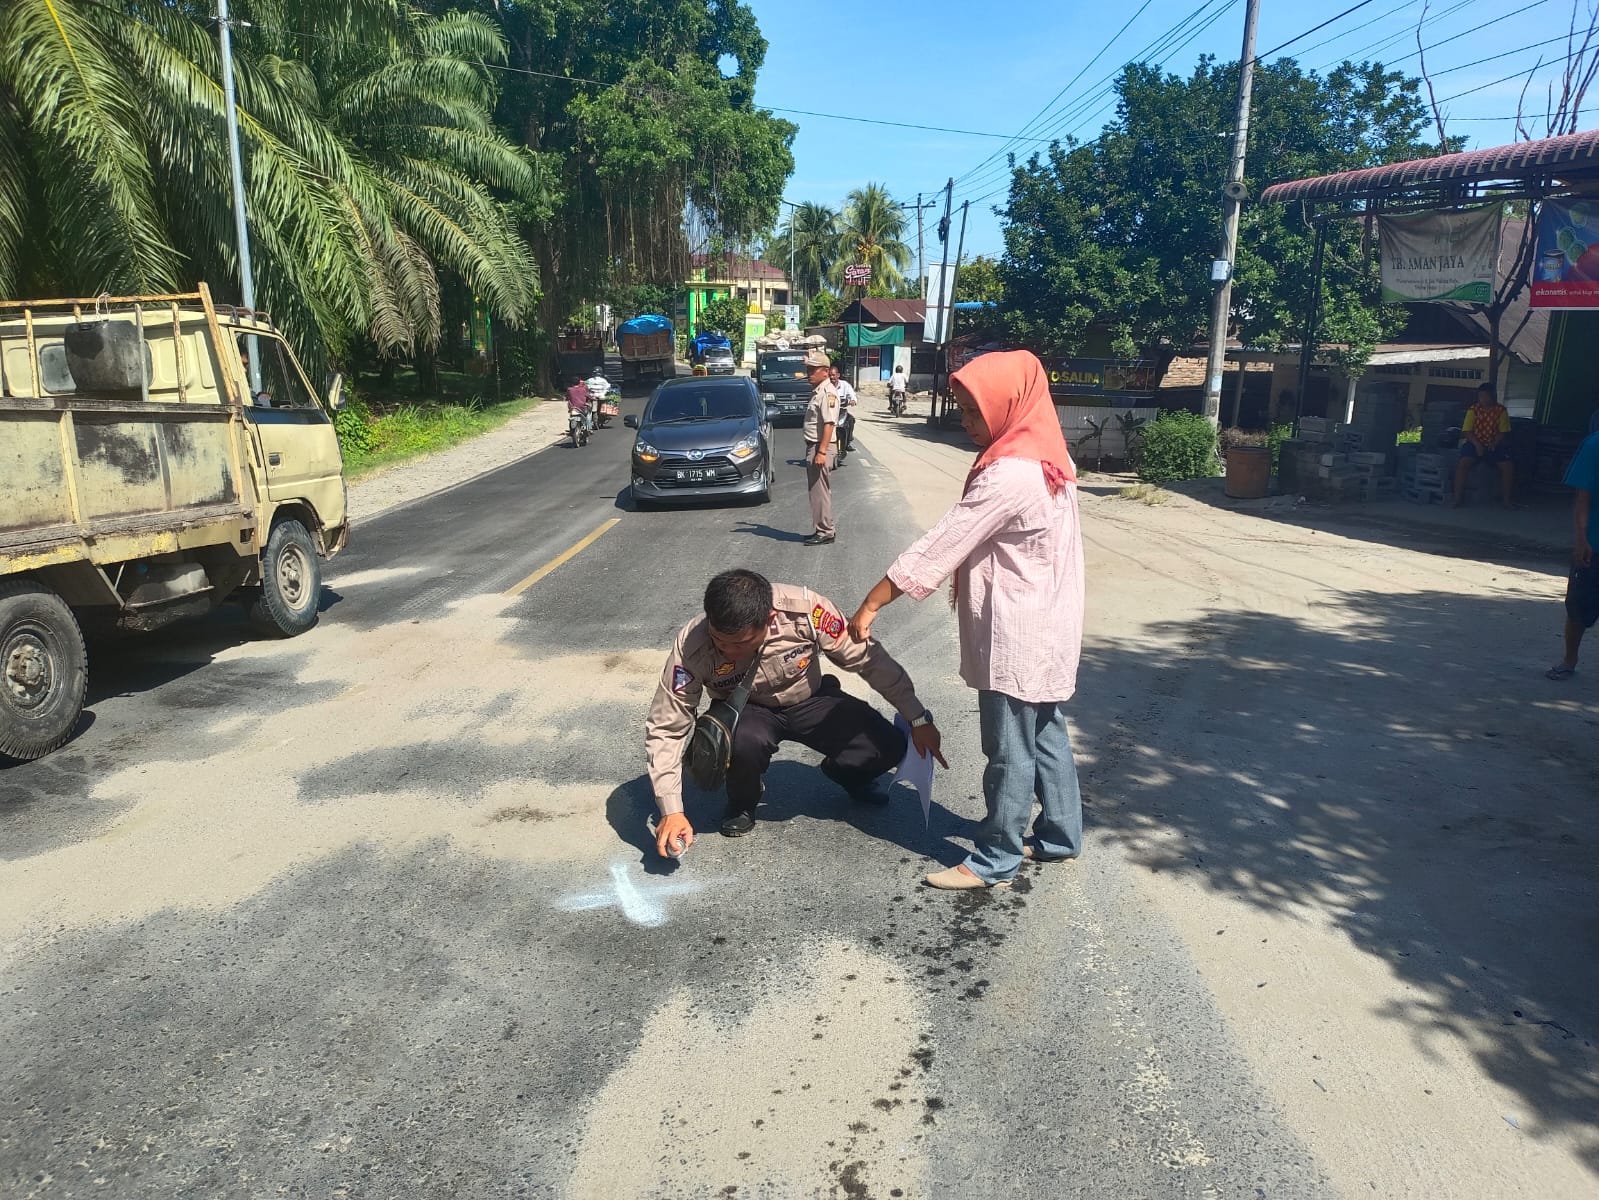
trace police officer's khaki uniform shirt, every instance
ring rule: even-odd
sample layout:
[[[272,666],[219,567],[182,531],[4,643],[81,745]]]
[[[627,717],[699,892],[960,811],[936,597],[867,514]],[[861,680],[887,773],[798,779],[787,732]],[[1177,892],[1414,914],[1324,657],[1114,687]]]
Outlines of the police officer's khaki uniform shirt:
[[[819,445],[822,440],[824,428],[830,424],[836,426],[839,420],[841,407],[839,393],[831,381],[825,381],[814,390],[804,418],[803,434],[807,443]]]
[[[914,720],[925,711],[904,668],[873,638],[861,644],[849,636],[846,619],[829,600],[803,587],[774,585],[774,613],[751,685],[750,703],[779,709],[812,697],[820,690],[823,677],[820,659],[824,655],[836,666],[859,674],[907,720]],[[736,688],[752,660],[730,661],[723,657],[710,638],[706,616],[702,614],[681,629],[667,661],[645,724],[648,772],[661,814],[682,813],[682,760],[704,691],[723,700]]]

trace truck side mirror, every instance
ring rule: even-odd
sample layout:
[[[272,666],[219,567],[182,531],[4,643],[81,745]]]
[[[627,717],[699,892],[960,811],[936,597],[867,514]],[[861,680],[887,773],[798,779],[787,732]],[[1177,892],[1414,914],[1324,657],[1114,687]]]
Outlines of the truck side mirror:
[[[334,372],[327,386],[327,401],[329,410],[334,413],[341,411],[345,404],[345,400],[343,388],[344,384],[342,373]]]
[[[628,428],[635,429],[639,428],[639,420],[637,415],[629,414],[624,417],[624,426]]]

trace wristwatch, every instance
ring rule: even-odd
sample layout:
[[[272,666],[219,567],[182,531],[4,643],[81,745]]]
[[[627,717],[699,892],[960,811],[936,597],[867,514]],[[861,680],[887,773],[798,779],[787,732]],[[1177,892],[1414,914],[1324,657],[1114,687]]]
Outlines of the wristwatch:
[[[931,710],[925,710],[922,714],[909,723],[914,728],[930,726],[934,723],[934,718]]]

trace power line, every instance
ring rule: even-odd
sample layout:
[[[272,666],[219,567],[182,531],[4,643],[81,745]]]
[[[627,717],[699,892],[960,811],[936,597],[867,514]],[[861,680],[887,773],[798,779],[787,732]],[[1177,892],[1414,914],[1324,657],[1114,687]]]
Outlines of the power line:
[[[1013,140],[1018,141],[1024,140],[1023,135],[1063,96],[1078,82],[1087,71],[1127,30],[1148,8],[1152,0],[1145,0],[1144,4],[1132,16],[1096,53],[1063,88],[1059,91],[1024,125]],[[971,174],[985,165],[1001,152],[1001,147],[966,174]]]
[[[1423,26],[1434,25],[1451,17],[1479,2],[1479,0],[1460,0],[1450,7],[1434,12],[1428,12],[1416,25],[1409,25],[1395,33],[1388,34],[1352,53],[1340,55],[1338,59],[1323,64],[1318,70],[1325,71],[1337,66],[1344,61],[1365,60],[1414,35],[1417,29]],[[1306,50],[1318,48],[1339,40],[1335,37]]]
[[[1046,142],[1050,139],[1039,137],[1022,137],[1018,135],[958,129],[841,114],[796,109],[766,105],[768,111],[865,124],[975,137],[1000,139],[1007,141]]]
[[[1360,0],[1356,4],[1332,17],[1264,53],[1255,56],[1254,61],[1260,62],[1302,39],[1348,16],[1374,2],[1374,0]]]
[[[1096,82],[1090,92],[1060,109],[1049,118],[1056,122],[1050,141],[1058,140],[1066,124],[1073,122],[1079,127],[1086,118],[1103,109],[1104,105],[1091,109],[1095,101],[1114,94],[1114,81],[1126,68],[1134,63],[1180,51],[1235,5],[1239,0],[1228,0],[1207,18],[1194,25],[1217,0],[1208,1],[1165,31],[1125,63]],[[1003,148],[958,178],[956,183],[963,183],[968,194],[1009,172],[1009,163],[995,162]],[[1054,104],[1053,100],[1039,115],[1045,115]],[[1024,130],[1039,122],[1036,116]]]
[[[1496,60],[1568,40],[1562,35],[1553,38],[1470,62],[1446,68],[1442,71],[1430,72],[1435,78],[1441,75],[1453,73]],[[1440,41],[1437,45],[1442,45],[1461,39],[1528,10],[1524,8],[1518,12],[1506,14],[1493,18],[1469,29],[1460,32]],[[986,178],[970,181],[966,189],[967,193],[997,181],[1003,174],[997,176],[985,171]],[[1479,88],[1459,93],[1445,99],[1455,99],[1461,96],[1472,94],[1473,91],[1482,90],[1513,79],[1521,77],[1524,73],[1517,74],[1486,84]],[[978,198],[974,203],[980,203],[1008,189],[1008,179],[1004,184]],[[1438,15],[1438,20],[1460,11],[1475,0],[1463,0],[1463,2]],[[1268,55],[1309,35],[1314,30],[1310,30],[1268,52]],[[1364,6],[1371,0],[1364,0],[1363,4],[1358,4],[1340,14],[1331,20],[1338,20]],[[1421,50],[1395,61],[1401,63],[1420,57]],[[1529,9],[1547,2],[1547,0],[1534,0],[1526,7]],[[1323,22],[1318,28],[1324,28],[1331,22]],[[1088,145],[1095,144],[1091,140]],[[1440,104],[1446,101],[1440,100]]]

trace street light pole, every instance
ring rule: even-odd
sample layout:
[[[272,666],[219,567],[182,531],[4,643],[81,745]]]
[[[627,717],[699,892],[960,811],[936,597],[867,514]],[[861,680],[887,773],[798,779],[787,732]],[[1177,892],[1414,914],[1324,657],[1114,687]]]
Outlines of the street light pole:
[[[226,112],[226,130],[228,136],[234,212],[242,305],[253,312],[256,307],[246,208],[239,133],[228,0],[217,0],[217,18],[219,30],[222,80]],[[257,340],[252,336],[248,341],[249,374],[252,396],[262,391]]]
[[[1245,192],[1243,181],[1247,151],[1259,0],[1248,0],[1238,86],[1236,116],[1231,160],[1223,197],[1223,231],[1220,252],[1212,267],[1212,279],[1217,285],[1212,312],[1204,410],[1207,420],[1214,426],[1219,425],[1222,384],[1225,367],[1227,334],[1231,308],[1232,283],[1241,205]]]

